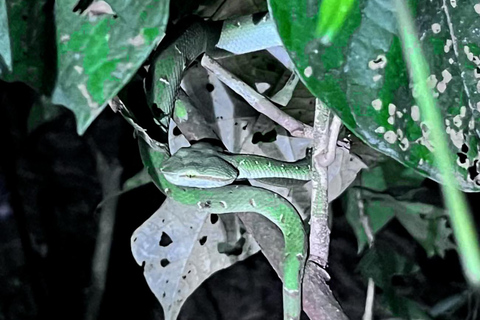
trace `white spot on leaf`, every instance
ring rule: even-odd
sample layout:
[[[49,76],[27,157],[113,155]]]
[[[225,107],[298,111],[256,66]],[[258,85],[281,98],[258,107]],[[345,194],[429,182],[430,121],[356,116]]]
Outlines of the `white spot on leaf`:
[[[436,75],[430,75],[427,79],[427,83],[428,87],[432,89],[435,88],[436,85],[438,81],[436,77]]]
[[[128,43],[136,47],[141,46],[145,44],[145,39],[143,35],[141,34],[138,35],[132,38],[128,39]]]
[[[451,129],[449,133],[451,139],[453,144],[460,150],[464,142],[464,139],[463,130],[459,130],[457,133],[455,130]]]
[[[473,53],[470,52],[470,48],[468,46],[464,46],[464,52],[466,55],[468,60],[471,61],[472,61],[474,56]]]
[[[397,137],[396,133],[390,130],[390,131],[385,132],[384,137],[384,138],[388,143],[392,144],[396,142],[397,138]]]
[[[449,73],[448,69],[444,69],[442,72],[443,80],[446,84],[450,82],[452,80],[452,76],[450,72]]]
[[[433,151],[434,149],[429,138],[430,132],[430,131],[427,126],[423,121],[420,125],[422,132],[422,137],[416,140],[415,142],[425,146],[428,150]]]
[[[439,82],[437,85],[437,88],[438,92],[443,93],[446,89],[446,83],[442,81],[443,82]]]
[[[447,38],[446,43],[444,47],[444,52],[447,53],[449,52],[451,47],[453,43],[454,42],[450,39],[448,39]]]
[[[399,146],[402,151],[406,151],[409,147],[409,140],[407,138],[403,138],[402,140],[401,138],[400,144]]]
[[[368,66],[371,70],[383,69],[386,66],[387,62],[385,55],[378,55],[376,59],[372,60],[369,61]]]
[[[411,114],[412,120],[417,121],[421,120],[420,119],[420,111],[418,106],[415,105],[411,107]]]
[[[440,24],[436,23],[433,23],[431,27],[434,34],[438,34],[441,30],[441,28]]]
[[[93,100],[85,85],[86,84],[80,84],[76,86],[80,91],[81,93],[87,101],[88,106],[93,109],[95,109],[99,106],[97,102],[93,101]]]
[[[376,110],[378,111],[381,110],[382,106],[382,101],[379,99],[377,99],[372,101],[372,107]]]
[[[393,116],[389,116],[389,118],[387,120],[388,123],[392,125],[395,123],[395,117]]]
[[[456,115],[453,119],[453,123],[456,127],[460,127],[462,124],[461,116],[460,115]]]
[[[308,66],[310,67],[305,68],[304,73],[304,75],[308,78],[313,74],[313,70],[312,67]]]
[[[381,134],[385,133],[385,128],[382,126],[381,126],[375,129],[375,131],[376,133],[380,133]]]
[[[478,3],[474,5],[474,9],[477,14],[480,14],[480,4]]]
[[[390,103],[388,106],[388,111],[390,115],[394,115],[396,110],[396,106],[394,104]]]
[[[475,68],[474,71],[474,76],[476,79],[480,78],[480,75],[479,68]]]
[[[398,139],[402,139],[403,137],[403,131],[401,129],[397,129],[396,133],[398,137]]]

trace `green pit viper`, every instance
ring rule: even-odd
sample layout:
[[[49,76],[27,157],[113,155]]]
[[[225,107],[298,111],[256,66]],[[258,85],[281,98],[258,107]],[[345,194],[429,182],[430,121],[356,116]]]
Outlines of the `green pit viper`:
[[[266,178],[277,177],[304,180],[310,179],[310,166],[305,163],[288,163],[252,155],[234,155],[225,153],[209,145],[202,144],[181,150],[171,158],[166,144],[148,142],[148,139],[139,139],[140,149],[143,161],[158,188],[167,196],[180,203],[215,214],[246,212],[253,212],[263,215],[279,227],[284,236],[285,246],[283,268],[284,272],[283,287],[283,307],[285,320],[299,320],[301,312],[301,284],[307,252],[306,236],[302,219],[290,202],[274,192],[261,188],[244,185],[230,185],[234,180],[248,178]],[[156,122],[165,130],[169,122],[184,70],[200,55],[210,48],[219,36],[213,27],[205,23],[196,22],[160,52],[149,72],[152,86],[150,107],[156,118]],[[198,163],[196,159],[204,160]]]

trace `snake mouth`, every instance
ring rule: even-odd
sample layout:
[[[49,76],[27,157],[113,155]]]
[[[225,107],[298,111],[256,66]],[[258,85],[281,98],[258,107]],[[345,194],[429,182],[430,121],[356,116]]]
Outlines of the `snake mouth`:
[[[178,177],[179,177],[191,180],[200,180],[205,181],[205,180],[218,182],[222,182],[231,181],[232,179],[215,176],[207,175],[196,175],[184,174],[182,175],[178,175]]]

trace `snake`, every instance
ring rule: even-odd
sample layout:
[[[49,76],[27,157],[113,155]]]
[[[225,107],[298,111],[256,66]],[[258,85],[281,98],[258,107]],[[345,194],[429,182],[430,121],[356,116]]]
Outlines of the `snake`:
[[[302,218],[290,202],[276,193],[263,188],[246,185],[232,184],[235,180],[251,178],[284,178],[304,180],[310,180],[310,166],[304,162],[284,162],[254,155],[228,154],[210,144],[198,143],[188,148],[181,149],[171,157],[167,144],[146,139],[143,134],[144,139],[139,139],[140,154],[149,174],[156,185],[166,196],[181,204],[213,214],[252,212],[262,215],[275,224],[283,234],[285,244],[284,249],[283,274],[283,308],[284,320],[299,320],[302,308],[301,303],[301,293],[303,272],[307,253],[307,240]],[[212,41],[218,38],[218,33],[212,25],[202,22],[195,22],[175,39],[163,48],[150,68],[151,92],[150,107],[158,124],[166,131],[168,126],[183,73],[196,58],[212,47]]]

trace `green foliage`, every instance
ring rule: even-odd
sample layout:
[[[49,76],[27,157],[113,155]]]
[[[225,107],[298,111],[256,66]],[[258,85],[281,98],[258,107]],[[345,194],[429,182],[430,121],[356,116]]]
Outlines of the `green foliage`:
[[[450,239],[452,232],[451,228],[447,226],[447,213],[436,199],[432,199],[432,193],[420,185],[424,178],[412,169],[406,168],[396,162],[390,160],[383,163],[379,166],[369,170],[361,172],[357,185],[348,189],[342,199],[346,212],[346,216],[356,235],[359,253],[367,246],[368,242],[362,223],[362,214],[368,217],[370,227],[374,235],[387,225],[392,219],[396,218],[410,234],[415,239],[421,244],[429,257],[436,254],[444,258],[446,250],[456,248]]]
[[[340,27],[329,45],[325,45],[316,33],[317,26],[330,19],[318,7],[330,1],[295,1],[269,0],[270,8],[276,21],[280,35],[303,81],[312,92],[337,113],[347,127],[372,147],[390,156],[434,180],[441,180],[438,164],[434,162],[432,154],[432,139],[410,88],[407,69],[403,58],[395,14],[395,8],[390,0],[361,0],[353,2],[344,24]],[[480,24],[480,16],[474,11],[473,4],[448,2],[410,1],[416,14],[415,20],[421,40],[421,45],[428,60],[431,72],[428,83],[434,91],[443,119],[447,125],[448,145],[451,155],[464,154],[467,160],[454,166],[450,174],[455,177],[461,188],[466,191],[476,191],[479,187],[475,180],[476,174],[470,175],[467,170],[478,172],[475,162],[478,158],[478,122],[474,119],[478,111],[476,105],[480,98],[477,91],[476,64],[479,60],[477,45],[480,35],[473,26]],[[342,3],[351,1],[339,1],[338,7]],[[464,144],[469,148],[461,150]]]
[[[383,303],[397,317],[429,319],[429,314],[414,301],[399,294],[392,284],[392,277],[414,275],[420,270],[415,263],[391,248],[377,247],[366,249],[368,242],[364,221],[368,224],[374,236],[395,220],[422,246],[428,257],[444,257],[447,250],[455,249],[450,226],[439,195],[434,199],[423,185],[425,177],[441,181],[440,167],[433,157],[434,141],[430,124],[426,124],[425,113],[418,108],[415,98],[425,93],[410,84],[397,23],[395,9],[390,0],[301,1],[270,0],[269,5],[283,42],[303,82],[311,93],[318,97],[337,113],[348,128],[369,145],[394,159],[362,172],[354,187],[347,189],[342,199],[347,219],[357,238],[359,252],[365,253],[357,268],[365,279],[372,278],[383,291]],[[21,81],[36,89],[41,96],[31,110],[27,128],[32,131],[64,112],[58,105],[66,107],[75,113],[78,134],[83,134],[108,103],[132,78],[164,36],[169,13],[169,0],[110,0],[103,12],[73,12],[77,0],[56,1],[51,9],[47,0],[0,0],[0,79],[10,82]],[[479,161],[477,107],[480,54],[478,26],[480,19],[472,6],[458,4],[422,1],[410,1],[421,38],[421,45],[427,57],[430,72],[427,83],[433,91],[448,137],[447,153],[459,156],[453,168],[447,170],[464,191],[479,191],[477,161]],[[199,218],[193,234],[186,218],[191,211],[171,209],[167,211],[158,210],[157,217],[173,220],[170,232],[179,231],[186,242],[196,243],[200,235],[209,234],[208,253],[219,260],[195,279],[186,280],[190,290],[164,298],[162,289],[156,293],[164,307],[177,301],[176,307],[169,312],[176,315],[188,295],[209,276],[258,250],[253,239],[240,236],[245,251],[236,259],[227,258],[211,240],[220,239],[224,247],[233,246],[224,237],[226,227],[231,227],[230,233],[239,236],[238,225],[210,226],[205,216]],[[217,110],[198,109],[195,116],[209,114],[236,115],[226,120],[219,116],[211,126],[219,130],[226,145],[243,146],[242,153],[272,148],[280,152],[297,149],[296,143],[286,144],[286,135],[278,134],[274,125],[254,119],[250,114],[239,116],[224,104]],[[250,85],[278,83],[284,75],[255,53],[235,60],[240,66],[228,68]],[[312,119],[312,97],[302,85],[303,95],[284,109],[306,123]],[[124,184],[124,192],[152,181],[145,169]],[[254,125],[257,134],[274,132],[277,145],[263,141],[249,145]],[[176,108],[176,116],[193,127],[192,110]],[[273,236],[264,237],[279,249],[265,255],[274,262],[282,243]],[[180,259],[185,265],[203,255],[193,251]],[[306,195],[292,200],[303,209],[309,205],[308,191]],[[161,275],[175,283],[184,283],[180,273]],[[212,98],[224,101],[229,94],[218,95],[220,85],[216,84]],[[155,160],[144,158],[146,168],[155,174]],[[186,83],[187,91],[197,91],[197,78]],[[250,224],[266,231],[270,228],[258,222]],[[200,121],[198,127],[217,132]],[[150,243],[158,241],[156,233],[152,231]],[[346,164],[342,162],[338,171],[345,173]],[[149,146],[140,144],[144,156]],[[132,118],[130,124],[143,130]],[[148,243],[136,243],[137,250]],[[235,99],[227,101],[232,105],[238,103]],[[140,262],[142,257],[138,250],[136,257]]]
[[[28,0],[11,0],[7,1],[1,0],[0,5],[0,37],[0,54],[2,63],[0,63],[0,79],[12,82],[15,81],[21,81],[40,91],[46,92],[51,91],[54,83],[56,74],[55,49],[55,30],[53,26],[53,12],[51,11],[47,14],[42,9],[46,6],[47,0],[30,1]]]
[[[7,0],[7,10],[0,13],[0,27],[3,27],[0,40],[0,54],[7,65],[1,67],[1,79],[8,81],[22,81],[47,94],[54,104],[62,105],[73,111],[77,119],[77,132],[82,134],[105,107],[108,101],[124,87],[163,37],[168,17],[169,1],[165,0],[129,1],[117,0],[95,3],[107,5],[81,14],[73,11],[78,1],[74,0],[56,1],[54,9],[46,5],[47,1]],[[12,59],[8,58],[11,51]],[[1,1],[0,7],[5,4]]]
[[[371,278],[378,287],[382,289],[382,303],[389,308],[394,315],[406,319],[422,319],[424,320],[431,319],[425,309],[421,308],[418,303],[401,295],[395,287],[393,277],[401,277],[414,275],[419,272],[419,267],[414,263],[403,256],[394,249],[390,247],[379,247],[371,248],[364,256],[358,265],[358,269],[365,279]]]

